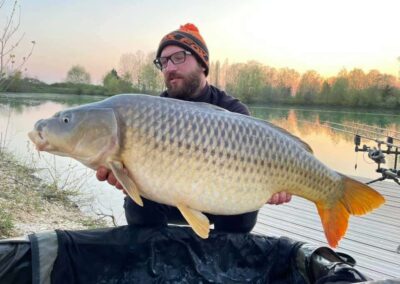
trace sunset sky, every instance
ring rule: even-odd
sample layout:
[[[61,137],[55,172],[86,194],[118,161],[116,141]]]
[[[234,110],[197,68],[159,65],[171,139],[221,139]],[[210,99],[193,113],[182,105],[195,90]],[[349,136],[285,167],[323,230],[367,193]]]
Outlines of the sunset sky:
[[[162,36],[188,22],[197,25],[209,48],[212,61],[229,59],[230,63],[254,60],[276,68],[285,67],[293,68],[300,72],[315,70],[324,76],[336,75],[343,67],[349,70],[358,67],[367,72],[371,69],[377,69],[381,72],[398,76],[400,67],[400,22],[399,17],[400,1],[396,0],[272,0],[177,1],[96,0],[71,0],[67,1],[53,0],[21,0],[21,19],[20,34],[25,33],[23,42],[18,51],[27,50],[31,39],[37,42],[34,52],[27,65],[27,75],[49,83],[63,81],[70,67],[77,64],[82,65],[91,75],[93,83],[100,83],[104,74],[113,68],[118,69],[119,61],[122,54],[141,50],[147,53],[155,50]],[[0,30],[4,25],[6,7],[2,7],[0,17]]]

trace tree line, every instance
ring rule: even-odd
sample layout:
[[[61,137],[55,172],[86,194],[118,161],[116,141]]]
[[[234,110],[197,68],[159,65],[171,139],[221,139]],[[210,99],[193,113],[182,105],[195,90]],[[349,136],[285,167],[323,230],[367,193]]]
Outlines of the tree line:
[[[293,69],[287,68],[276,68],[264,65],[255,61],[250,61],[246,63],[229,64],[226,60],[222,65],[218,60],[210,66],[210,82],[248,103],[276,103],[310,105],[344,106],[351,107],[372,107],[395,108],[400,107],[400,83],[397,78],[391,75],[381,73],[377,70],[372,70],[367,73],[360,69],[356,68],[350,71],[343,69],[335,76],[325,78],[312,69],[302,74]]]
[[[400,108],[400,84],[396,77],[381,73],[377,70],[372,70],[367,73],[360,69],[356,68],[350,71],[343,69],[335,76],[325,78],[316,71],[310,70],[302,74],[291,68],[276,68],[254,61],[230,64],[227,59],[222,63],[218,61],[211,63],[208,81],[212,84],[224,90],[246,103],[271,104],[323,105],[330,106],[363,107]],[[3,91],[18,92],[46,92],[97,95],[114,95],[120,93],[143,93],[156,95],[162,92],[165,88],[161,72],[154,67],[153,62],[155,55],[154,51],[146,54],[142,50],[121,55],[118,67],[111,70],[104,75],[101,85],[91,85],[91,77],[84,67],[79,65],[72,66],[68,71],[64,82],[47,84],[36,79],[23,77],[20,72],[16,72],[11,76],[1,79],[0,86],[7,86]]]
[[[47,84],[35,78],[24,77],[21,71],[9,72],[8,76],[0,77],[0,92],[16,92],[51,93],[86,95],[102,95],[109,96],[121,93],[142,93],[155,95],[161,93],[164,88],[164,84],[162,76],[159,70],[154,67],[153,60],[156,53],[153,52],[146,55],[141,51],[134,54],[124,54],[121,58],[119,68],[114,68],[107,72],[103,77],[100,85],[96,84],[92,84],[90,75],[82,65],[74,65],[69,69],[63,82],[59,82],[51,84]]]

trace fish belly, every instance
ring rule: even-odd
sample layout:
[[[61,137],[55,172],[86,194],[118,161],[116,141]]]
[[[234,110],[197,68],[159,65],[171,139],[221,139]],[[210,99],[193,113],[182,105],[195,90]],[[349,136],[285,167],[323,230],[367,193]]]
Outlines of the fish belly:
[[[255,179],[245,175],[241,175],[234,171],[232,166],[201,161],[201,157],[177,156],[168,154],[168,152],[160,153],[149,151],[145,158],[139,157],[129,160],[137,162],[127,163],[127,167],[134,177],[135,182],[137,183],[141,193],[144,197],[157,202],[174,206],[180,204],[184,204],[193,209],[213,214],[226,215],[233,215],[257,210],[267,201],[272,194],[273,188],[267,186],[262,182],[263,178]]]

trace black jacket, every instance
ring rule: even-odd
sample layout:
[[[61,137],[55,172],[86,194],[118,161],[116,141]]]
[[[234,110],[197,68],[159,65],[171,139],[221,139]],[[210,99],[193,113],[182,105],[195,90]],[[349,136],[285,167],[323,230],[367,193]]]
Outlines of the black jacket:
[[[194,98],[180,98],[181,100],[199,102],[203,102],[212,104],[223,108],[232,112],[240,113],[246,115],[250,115],[249,109],[242,103],[237,99],[227,94],[223,91],[219,89],[214,86],[207,84],[198,97]],[[167,91],[165,91],[159,96],[164,97],[170,97]]]

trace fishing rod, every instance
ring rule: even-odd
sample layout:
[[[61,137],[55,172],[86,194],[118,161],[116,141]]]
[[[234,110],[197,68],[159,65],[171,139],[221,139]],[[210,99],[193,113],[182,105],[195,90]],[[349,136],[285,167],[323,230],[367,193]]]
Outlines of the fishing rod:
[[[386,135],[382,133],[375,131],[363,129],[355,126],[338,123],[327,121],[321,121],[321,123],[336,125],[346,128],[354,129],[356,131],[347,131],[331,127],[330,128],[344,132],[350,133],[355,135],[359,135],[363,138],[371,140],[377,143],[384,144],[386,144],[391,143],[392,145],[389,146],[396,147],[400,147],[400,146],[393,145],[393,140],[397,140],[400,141],[400,137]],[[383,136],[390,137],[392,138],[389,143],[382,140],[380,140],[376,137],[381,137]],[[361,126],[373,128],[373,126],[369,126],[363,124],[353,123]],[[370,136],[364,135],[359,134],[361,133],[370,134],[372,135]],[[375,135],[375,137],[370,137],[373,135]],[[380,128],[378,129],[382,129],[384,128]]]
[[[339,131],[350,134],[354,135],[355,152],[363,152],[367,153],[369,158],[374,161],[377,165],[376,172],[380,173],[381,177],[368,182],[365,184],[369,184],[388,179],[393,181],[399,185],[400,185],[400,170],[398,170],[398,164],[400,152],[400,145],[394,144],[393,140],[400,140],[398,137],[394,137],[386,135],[386,140],[384,140],[377,138],[382,136],[382,134],[371,130],[367,131],[367,133],[376,135],[376,137],[373,137],[367,135],[363,135],[358,132],[361,132],[359,128],[346,125],[338,123],[327,121],[323,121],[321,126],[327,127],[333,130]],[[393,168],[384,168],[380,165],[386,163],[386,155],[394,155],[394,164]],[[365,144],[361,147],[361,139],[369,140],[376,143],[376,146],[372,147]],[[346,128],[350,128],[357,131],[351,131],[343,129],[338,128],[331,125],[340,126]],[[309,121],[299,120],[303,122],[315,124]]]
[[[350,125],[349,125],[338,123],[327,121],[321,121],[322,123],[326,123],[334,125],[337,125],[346,128],[354,129],[358,131],[362,131],[368,133],[374,134],[380,136],[381,136],[381,134],[375,131],[362,129],[362,128]]]
[[[356,125],[361,127],[365,127],[371,129],[376,129],[382,132],[387,131],[387,133],[399,134],[400,136],[400,132],[393,130],[391,130],[375,126],[368,125],[354,122],[351,123],[354,125]],[[394,136],[396,137],[392,137],[395,138],[393,139],[400,140],[400,137]]]
[[[322,121],[319,123],[325,123],[320,125],[323,127],[326,127],[330,129],[349,134],[353,135],[357,135],[361,138],[363,138],[369,140],[378,144],[379,145],[386,145],[392,147],[396,147],[400,149],[400,145],[395,144],[394,145],[393,140],[400,140],[400,139],[396,139],[392,137],[389,137],[392,139],[384,141],[378,138],[376,138],[381,136],[383,135],[378,135],[376,137],[372,137],[367,135],[363,135],[355,131],[352,131],[339,128],[333,126],[325,125],[328,124],[338,125],[344,127],[348,127],[347,125],[328,121]],[[299,122],[302,122],[310,124],[315,124],[315,122],[312,122],[305,120],[298,119]],[[379,134],[375,132],[370,131],[370,133],[375,134]]]

